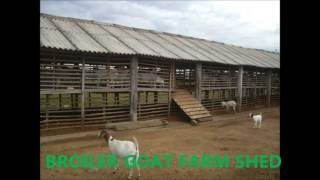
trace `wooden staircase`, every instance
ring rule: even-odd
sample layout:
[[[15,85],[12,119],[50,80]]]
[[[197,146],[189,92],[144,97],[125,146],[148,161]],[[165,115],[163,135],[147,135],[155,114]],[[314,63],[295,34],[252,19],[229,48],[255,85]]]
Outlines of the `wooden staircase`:
[[[190,118],[191,122],[193,125],[197,125],[200,121],[207,121],[212,120],[212,116],[208,110],[196,99],[195,99],[189,91],[185,89],[176,89],[173,95],[173,99],[175,102],[186,115]]]

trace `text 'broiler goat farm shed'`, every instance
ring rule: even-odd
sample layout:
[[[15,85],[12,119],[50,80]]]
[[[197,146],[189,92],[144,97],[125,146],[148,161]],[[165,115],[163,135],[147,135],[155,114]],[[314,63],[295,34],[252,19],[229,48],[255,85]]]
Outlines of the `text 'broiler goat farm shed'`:
[[[222,112],[221,102],[227,100],[235,100],[238,104],[238,111],[254,108],[279,104],[280,94],[280,58],[278,53],[261,50],[246,48],[200,39],[167,33],[128,27],[85,20],[41,14],[40,19],[40,106],[41,110],[40,119],[41,131],[76,128],[104,127],[106,123],[146,121],[152,119],[161,119],[167,120],[172,112],[181,111],[191,120],[196,121],[216,115]]]

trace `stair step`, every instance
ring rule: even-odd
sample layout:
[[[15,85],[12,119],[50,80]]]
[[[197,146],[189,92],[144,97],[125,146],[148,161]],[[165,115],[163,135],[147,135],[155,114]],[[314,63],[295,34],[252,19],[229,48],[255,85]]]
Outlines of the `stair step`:
[[[191,119],[197,119],[206,117],[210,117],[213,115],[209,114],[204,114],[202,115],[198,115],[190,116]]]
[[[184,112],[188,112],[186,113],[190,112],[197,111],[207,110],[203,107],[198,107],[196,108],[184,108]]]
[[[194,121],[203,118],[208,118],[213,117],[212,116],[208,110],[195,98],[193,96],[189,91],[185,90],[176,90],[174,93],[173,99],[176,103],[182,110],[191,120],[191,122],[196,122]]]
[[[187,102],[194,102],[199,103],[197,100],[189,98],[188,99],[184,99],[174,98],[174,100],[180,103]]]
[[[188,105],[198,104],[198,103],[194,101],[189,101],[181,102],[177,101],[179,102],[176,101],[179,106],[183,106]]]
[[[194,108],[204,107],[200,104],[189,104],[187,105],[183,105],[179,106],[183,109],[187,108],[185,109]]]
[[[179,97],[183,98],[194,97],[190,94],[174,94],[174,97]]]
[[[203,114],[209,114],[209,112],[207,111],[195,111],[193,112],[187,112],[186,114],[190,116],[193,116]]]
[[[189,92],[174,92],[175,95],[193,95]]]

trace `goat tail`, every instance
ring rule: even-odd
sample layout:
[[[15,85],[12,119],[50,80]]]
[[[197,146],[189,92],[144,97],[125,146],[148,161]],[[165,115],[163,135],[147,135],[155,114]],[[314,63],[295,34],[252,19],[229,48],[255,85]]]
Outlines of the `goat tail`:
[[[132,137],[134,142],[136,146],[136,164],[138,162],[139,154],[139,144],[137,138],[133,136],[134,137]]]

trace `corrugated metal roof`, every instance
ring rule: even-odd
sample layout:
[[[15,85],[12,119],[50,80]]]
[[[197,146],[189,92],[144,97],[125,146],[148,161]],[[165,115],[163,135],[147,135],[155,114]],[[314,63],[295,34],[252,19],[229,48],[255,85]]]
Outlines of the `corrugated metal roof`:
[[[101,53],[111,53],[133,55],[146,55],[165,58],[187,60],[211,62],[234,65],[244,65],[268,68],[280,68],[280,59],[279,54],[261,50],[246,48],[200,39],[173,34],[140,29],[105,23],[71,18],[54,16],[46,14],[41,14],[40,19],[40,46],[44,47],[79,51]]]

